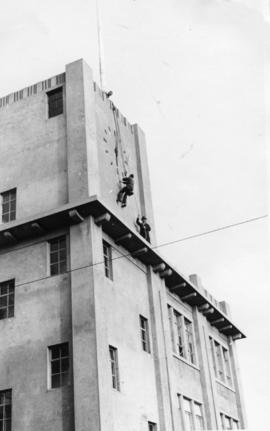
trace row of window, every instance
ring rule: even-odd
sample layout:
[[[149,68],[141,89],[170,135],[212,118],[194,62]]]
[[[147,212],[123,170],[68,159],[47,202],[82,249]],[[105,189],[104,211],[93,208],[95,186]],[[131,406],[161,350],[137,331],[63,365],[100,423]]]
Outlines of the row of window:
[[[174,353],[191,363],[196,365],[197,362],[195,350],[195,340],[192,322],[168,304],[168,313],[170,328],[172,349]],[[232,381],[232,375],[229,352],[227,348],[223,346],[211,337],[210,338],[210,346],[215,376],[217,379],[231,387],[233,386]]]
[[[68,343],[62,343],[48,347],[48,389],[53,389],[65,386],[70,383],[70,363],[71,361]],[[4,391],[0,391],[0,431],[11,431],[11,411],[12,401],[11,390],[9,389]],[[120,392],[120,383],[118,359],[118,349],[112,346],[109,346],[109,354],[111,367],[112,383],[112,387]],[[149,431],[156,431],[157,429],[156,424],[152,422],[148,422],[148,427]]]
[[[195,350],[195,340],[193,326],[192,322],[168,304],[168,314],[170,326],[172,348],[174,353],[193,364],[197,362]],[[232,388],[232,375],[229,355],[229,351],[210,336],[210,345],[215,377]],[[48,241],[49,247],[49,257],[50,275],[55,275],[63,273],[67,271],[67,243],[66,236],[62,236]],[[0,283],[0,319],[14,317],[15,280],[13,279]],[[103,241],[104,267],[105,276],[113,280],[112,255],[111,246],[105,241]],[[143,350],[150,353],[150,341],[148,320],[140,315],[140,322],[142,346]]]
[[[205,420],[204,419],[203,408],[202,404],[198,402],[184,396],[178,395],[182,421],[184,427],[184,431],[194,431],[205,430],[206,428]],[[239,421],[220,412],[221,424],[223,430],[228,430],[239,429]]]

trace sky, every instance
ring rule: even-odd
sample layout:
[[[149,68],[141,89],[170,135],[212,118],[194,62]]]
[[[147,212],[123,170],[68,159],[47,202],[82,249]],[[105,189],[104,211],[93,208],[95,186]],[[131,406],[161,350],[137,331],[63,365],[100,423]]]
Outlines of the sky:
[[[269,157],[266,146],[268,128],[266,78],[269,67],[265,63],[269,57],[269,0],[110,0],[99,0],[101,24],[105,88],[114,91],[112,99],[131,123],[139,123],[146,134],[158,244],[268,214],[269,183],[267,175],[267,161]],[[205,287],[219,300],[230,302],[233,319],[248,338],[237,342],[237,346],[250,431],[267,430],[270,390],[269,355],[270,351],[269,320],[269,221],[265,218],[254,222],[159,249],[184,274],[198,273]],[[99,80],[95,0],[11,0],[0,3],[0,95],[4,95],[64,71],[64,65],[83,57],[93,69],[95,80]],[[267,19],[263,22],[262,9]]]

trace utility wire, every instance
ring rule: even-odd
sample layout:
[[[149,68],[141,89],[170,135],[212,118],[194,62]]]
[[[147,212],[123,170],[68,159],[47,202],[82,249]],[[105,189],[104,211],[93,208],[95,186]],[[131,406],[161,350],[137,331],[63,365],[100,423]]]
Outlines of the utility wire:
[[[235,227],[262,219],[268,217],[268,214],[264,215],[249,219],[243,221],[228,225],[218,228],[207,231],[205,231],[201,233],[195,234],[188,236],[172,241],[158,245],[159,246],[152,247],[152,249],[159,248],[176,243],[182,242],[191,239],[207,235]]]
[[[156,246],[148,247],[153,250],[159,248],[173,244],[182,242],[191,239],[204,236],[210,234],[220,231],[235,227],[252,222],[266,218],[269,215],[267,214],[253,218],[248,219],[243,221],[228,225],[218,228],[200,233],[181,238],[176,240],[165,243],[160,244]],[[71,269],[66,271],[62,274],[68,273],[72,273],[72,272],[103,264],[104,264],[104,260],[98,262]],[[51,275],[28,281],[22,283],[16,284],[15,288],[22,286],[30,284],[48,279],[52,277]],[[124,254],[114,247],[113,248],[122,254],[109,260],[113,261],[119,259],[133,257],[132,253]],[[134,261],[132,261],[138,268],[144,272]],[[26,247],[21,247],[20,249],[10,250],[12,251],[16,251]],[[44,240],[39,242],[40,243],[44,242]],[[31,244],[36,245],[37,243]]]

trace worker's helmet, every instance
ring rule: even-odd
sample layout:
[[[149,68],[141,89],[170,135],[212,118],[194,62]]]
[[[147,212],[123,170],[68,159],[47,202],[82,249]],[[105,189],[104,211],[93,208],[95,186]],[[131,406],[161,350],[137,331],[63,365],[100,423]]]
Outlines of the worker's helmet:
[[[130,177],[134,178],[134,174],[130,174]]]
[[[143,215],[142,220],[146,221],[148,219],[144,216]]]

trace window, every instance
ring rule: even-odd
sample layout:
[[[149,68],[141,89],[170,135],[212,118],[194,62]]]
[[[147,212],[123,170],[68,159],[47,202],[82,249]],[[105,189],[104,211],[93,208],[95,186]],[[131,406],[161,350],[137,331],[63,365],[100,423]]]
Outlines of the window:
[[[193,332],[192,328],[192,324],[188,319],[184,318],[184,323],[186,336],[187,354],[186,353],[187,358],[190,362],[195,363],[194,346]]]
[[[148,431],[157,431],[157,427],[156,423],[150,422],[148,422]]]
[[[16,219],[16,189],[12,189],[3,193],[1,193],[2,203],[2,222],[5,223],[9,222]]]
[[[176,328],[177,337],[176,340],[176,349],[179,356],[184,357],[185,355],[184,349],[183,332],[183,324],[182,326],[183,321],[182,317],[179,313],[174,310],[174,316]]]
[[[202,405],[198,403],[194,402],[194,412],[195,426],[195,430],[203,430],[204,428],[203,418],[202,409]]]
[[[232,380],[232,376],[230,360],[229,350],[216,341],[210,337],[210,343],[211,353],[215,377],[226,384],[231,387],[233,386]]]
[[[103,248],[104,264],[105,276],[110,279],[113,280],[113,276],[112,259],[112,251],[111,247],[107,242],[103,240]]]
[[[188,398],[183,398],[183,402],[184,416],[185,427],[186,431],[190,431],[194,430],[193,422],[192,411],[191,400],[187,399]]]
[[[238,420],[234,419],[233,418],[222,413],[220,413],[221,421],[222,425],[222,429],[224,430],[228,430],[239,429],[239,424]]]
[[[175,342],[174,338],[173,323],[173,310],[171,306],[169,305],[167,306],[168,310],[168,314],[170,330],[171,342],[173,349],[174,353],[175,351]]]
[[[56,345],[49,347],[49,369],[50,377],[49,388],[56,388],[64,386],[69,383],[69,371],[70,367],[69,348],[68,342]]]
[[[176,354],[194,364],[196,363],[195,348],[194,341],[193,326],[192,322],[179,313],[168,305],[169,319],[171,334],[171,338],[173,350]]]
[[[52,240],[49,242],[50,246],[50,273],[51,275],[55,275],[60,274],[66,272],[67,268],[67,256],[66,241],[66,237],[64,236]]]
[[[201,404],[186,397],[182,397],[181,395],[178,395],[180,406],[182,413],[182,417],[184,425],[184,431],[195,431],[204,430],[204,422],[202,404]],[[182,406],[181,403],[181,398],[182,400]]]
[[[48,117],[50,118],[54,117],[63,113],[63,88],[59,87],[47,93],[48,101]]]
[[[149,330],[148,319],[147,319],[140,315],[140,321],[141,337],[142,347],[144,351],[150,353],[150,345]]]
[[[112,378],[112,387],[117,390],[120,391],[119,369],[118,364],[118,353],[117,348],[110,346],[109,345],[109,350],[111,366]]]
[[[227,349],[223,347],[222,350],[223,350],[223,354],[225,369],[225,378],[228,385],[231,386],[232,384],[231,370],[230,366],[229,353]]]
[[[11,431],[12,411],[12,391],[10,390],[6,390],[4,391],[0,391],[0,431]]]
[[[222,352],[220,344],[218,342],[214,341],[215,353],[216,353],[217,365],[217,376],[221,381],[225,381],[225,379],[223,367],[222,356]]]
[[[238,421],[233,419],[232,422],[232,429],[239,429],[239,422]]]
[[[14,317],[14,298],[15,294],[14,290],[15,286],[15,279],[11,280],[0,283],[0,319],[11,318],[9,317]]]

